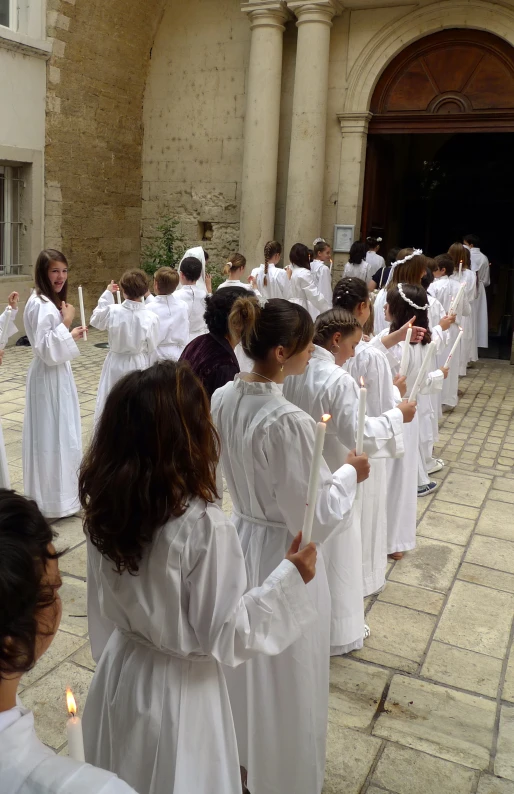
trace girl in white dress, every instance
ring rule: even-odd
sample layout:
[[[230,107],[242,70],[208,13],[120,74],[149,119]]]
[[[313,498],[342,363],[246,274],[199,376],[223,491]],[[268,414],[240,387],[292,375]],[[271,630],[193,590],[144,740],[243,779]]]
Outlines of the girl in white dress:
[[[243,297],[235,303],[229,322],[233,336],[242,338],[245,353],[255,362],[251,374],[243,374],[214,393],[212,400],[213,418],[221,436],[223,469],[233,503],[235,521],[246,562],[250,587],[262,584],[283,557],[297,526],[302,524],[315,438],[316,421],[284,398],[281,387],[288,375],[302,375],[312,352],[313,324],[305,308],[279,299],[269,300],[262,309],[256,299]],[[304,635],[277,658],[259,657],[227,676],[241,762],[248,771],[248,789],[259,794],[293,793],[298,794],[320,794],[323,785],[328,714],[330,635],[330,596],[322,555],[318,556],[317,574],[308,589],[319,618]],[[369,475],[368,457],[349,454],[347,462],[332,474],[323,460],[312,539],[321,544],[334,533],[350,531],[352,506],[358,480]]]
[[[452,258],[454,265],[454,271],[451,277],[459,286],[462,282],[466,284],[465,294],[471,309],[471,315],[462,319],[464,332],[461,343],[460,370],[459,373],[461,377],[465,377],[467,373],[467,365],[478,360],[478,353],[475,314],[475,303],[478,294],[477,285],[477,274],[471,270],[470,250],[460,243],[455,243],[449,248],[448,253]],[[462,268],[459,274],[459,266],[462,261]]]
[[[121,305],[115,303],[113,293],[119,289],[112,281],[100,298],[90,320],[91,325],[99,330],[108,331],[109,351],[103,365],[98,390],[95,412],[95,423],[99,419],[108,395],[117,381],[129,372],[149,367],[156,356],[158,347],[161,340],[159,316],[151,309],[152,304],[145,306],[144,297],[148,289],[148,278],[142,270],[135,269],[126,272],[122,277],[120,283],[125,299]]]
[[[330,414],[324,450],[325,459],[333,473],[343,464],[349,451],[355,448],[359,405],[359,390],[353,377],[341,366],[355,356],[355,349],[362,338],[362,327],[356,318],[346,310],[336,307],[319,316],[316,322],[314,340],[315,348],[308,367],[302,375],[287,378],[284,385],[284,396],[316,420],[324,414]],[[355,505],[351,530],[331,537],[322,546],[331,597],[331,655],[344,654],[362,647],[365,634],[364,617],[361,526],[362,507]],[[364,452],[370,456],[372,469],[376,458],[395,457],[403,454],[403,422],[411,422],[417,407],[404,401],[378,418],[367,417],[364,432]],[[360,501],[363,486],[359,486],[357,499]]]
[[[289,268],[290,283],[291,293],[289,298],[292,302],[304,307],[308,311],[314,321],[320,313],[330,308],[330,303],[323,295],[319,289],[311,270],[308,247],[300,243],[296,243],[292,248],[290,252],[290,260],[291,264]]]
[[[223,272],[227,277],[226,281],[225,281],[219,285],[218,289],[226,287],[241,287],[251,291],[253,290],[252,284],[241,281],[244,274],[246,266],[246,259],[241,253],[234,253],[230,258],[224,268]]]
[[[286,299],[290,297],[290,284],[288,275],[285,269],[277,267],[282,255],[282,247],[280,243],[276,241],[268,241],[264,248],[264,263],[257,268],[253,268],[249,281],[252,287],[260,293],[265,299],[276,298],[284,298]]]
[[[328,302],[331,304],[332,300],[332,261],[331,259],[332,253],[330,245],[324,240],[318,238],[314,243],[314,248],[313,250],[314,258],[311,264],[311,271],[314,276],[319,290]]]
[[[371,276],[381,268],[385,267],[385,259],[380,255],[378,253],[382,239],[381,237],[368,236],[366,239],[366,246],[367,250],[366,257],[366,261],[371,265],[372,269]]]
[[[343,272],[343,277],[351,277],[360,278],[368,285],[377,269],[376,270],[374,263],[366,261],[366,247],[364,243],[360,242],[354,242],[351,247],[349,255],[349,261],[345,266]]]
[[[12,492],[0,489],[0,619],[0,794],[62,794],[70,792],[93,794],[136,794],[131,788],[110,773],[56,754],[38,739],[35,732],[33,714],[23,706],[17,695],[22,675],[30,671],[49,648],[58,630],[62,611],[59,589],[62,584],[58,565],[58,557],[53,546],[55,535],[34,502]]]
[[[70,362],[81,354],[76,343],[87,329],[79,327],[69,331],[75,315],[75,308],[67,303],[68,264],[64,255],[52,248],[40,252],[35,267],[35,289],[26,304],[24,312],[24,326],[34,353],[27,377],[22,449],[24,492],[36,501],[45,516],[57,519],[75,514],[79,509],[77,474],[82,456],[82,445],[79,400]]]
[[[81,468],[80,489],[88,541],[88,620],[93,657],[99,662],[87,698],[83,721],[86,759],[105,769],[116,772],[141,794],[191,794],[195,792],[241,794],[241,780],[234,728],[222,666],[236,667],[257,654],[279,654],[317,619],[305,585],[314,576],[316,551],[313,543],[300,552],[301,533],[287,547],[260,588],[247,581],[243,555],[236,530],[215,502],[219,439],[212,424],[206,393],[187,363],[166,361],[125,377],[110,392],[95,438]]]

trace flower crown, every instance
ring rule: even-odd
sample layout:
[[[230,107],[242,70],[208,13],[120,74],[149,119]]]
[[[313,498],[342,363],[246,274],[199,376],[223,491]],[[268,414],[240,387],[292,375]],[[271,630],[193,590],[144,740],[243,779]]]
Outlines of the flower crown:
[[[414,249],[412,254],[409,254],[400,260],[396,260],[391,266],[390,272],[385,286],[387,287],[391,280],[394,272],[395,268],[401,264],[403,264],[410,260],[416,256],[424,254],[422,249]]]
[[[405,295],[403,288],[403,284],[400,283],[397,285],[399,293],[403,300],[407,303],[413,308],[418,311],[426,311],[429,307],[429,302],[424,306],[419,306],[416,304]]]

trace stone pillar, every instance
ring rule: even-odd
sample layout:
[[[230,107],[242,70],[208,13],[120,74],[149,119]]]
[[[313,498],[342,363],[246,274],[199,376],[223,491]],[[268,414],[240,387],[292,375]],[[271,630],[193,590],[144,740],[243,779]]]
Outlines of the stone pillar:
[[[285,252],[286,258],[292,244],[301,240],[310,247],[315,237],[319,236],[321,229],[325,164],[326,128],[330,40],[330,32],[333,17],[339,9],[338,0],[293,0],[287,4],[297,17],[298,34],[291,137],[285,229]]]
[[[274,236],[280,113],[283,41],[284,24],[289,16],[284,1],[253,0],[242,4],[242,10],[250,19],[252,33],[247,85],[240,227],[240,250],[247,257],[249,267],[253,268],[263,261],[264,244]]]
[[[341,125],[342,136],[340,168],[340,178],[337,209],[337,223],[355,225],[355,239],[359,240],[362,209],[368,125],[372,116],[371,112],[351,112],[345,114],[337,115]]]

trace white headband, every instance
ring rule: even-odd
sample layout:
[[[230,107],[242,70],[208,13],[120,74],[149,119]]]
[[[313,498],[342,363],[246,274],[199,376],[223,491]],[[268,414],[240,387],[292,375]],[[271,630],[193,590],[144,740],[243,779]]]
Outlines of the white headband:
[[[413,253],[408,255],[400,260],[396,260],[391,266],[390,272],[386,283],[386,287],[390,283],[395,268],[401,264],[403,264],[410,260],[416,256],[424,254],[422,249],[414,249]]]
[[[419,306],[413,302],[413,301],[406,297],[403,289],[403,285],[401,283],[397,285],[399,293],[404,301],[410,305],[413,308],[418,311],[423,311],[428,310],[429,306],[428,302],[425,306]]]
[[[319,237],[315,239],[313,243],[314,246],[318,244],[319,243],[326,243],[326,240],[323,238]]]

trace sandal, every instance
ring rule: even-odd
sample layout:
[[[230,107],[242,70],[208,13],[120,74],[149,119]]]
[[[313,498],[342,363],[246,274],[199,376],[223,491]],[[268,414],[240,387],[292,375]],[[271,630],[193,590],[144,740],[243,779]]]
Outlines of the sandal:
[[[396,561],[396,560],[400,560],[403,558],[404,554],[404,552],[396,552],[394,553],[388,554],[388,557]]]

